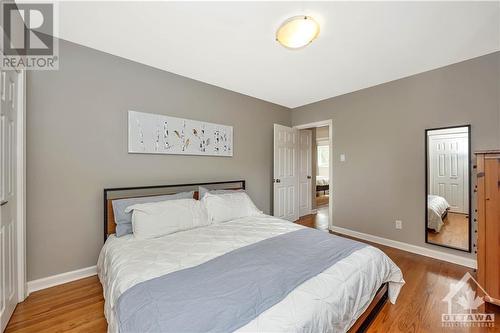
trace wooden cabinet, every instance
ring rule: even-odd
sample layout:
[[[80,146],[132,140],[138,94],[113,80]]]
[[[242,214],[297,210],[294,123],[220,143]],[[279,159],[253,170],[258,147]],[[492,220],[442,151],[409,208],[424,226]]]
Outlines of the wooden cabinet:
[[[484,299],[489,302],[500,305],[500,150],[494,151],[484,151],[476,153],[477,159],[477,217],[478,227],[477,254],[478,268],[477,273],[478,281],[483,287],[490,297]]]

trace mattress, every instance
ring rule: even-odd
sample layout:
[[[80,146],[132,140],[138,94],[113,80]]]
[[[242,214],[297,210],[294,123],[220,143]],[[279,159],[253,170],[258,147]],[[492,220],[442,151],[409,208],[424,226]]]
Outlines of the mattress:
[[[171,272],[195,266],[238,248],[275,236],[296,230],[304,227],[287,221],[268,216],[244,218],[181,232],[150,240],[137,240],[130,235],[118,238],[113,235],[109,237],[101,251],[98,262],[98,274],[103,287],[105,302],[105,315],[108,321],[108,332],[117,332],[117,324],[115,319],[114,306],[122,293],[136,284]],[[382,251],[370,246],[366,246],[343,259],[321,273],[303,283],[289,294],[281,301],[238,330],[238,332],[340,332],[347,331],[368,306],[382,283],[389,282],[389,300],[394,303],[404,282],[401,271]]]
[[[441,229],[444,224],[442,218],[444,214],[450,207],[449,203],[443,197],[435,195],[428,195],[428,199],[427,203],[428,209],[428,216],[427,227],[436,231],[436,232],[440,232]]]
[[[318,186],[329,185],[329,178],[326,176],[316,176],[316,185]]]

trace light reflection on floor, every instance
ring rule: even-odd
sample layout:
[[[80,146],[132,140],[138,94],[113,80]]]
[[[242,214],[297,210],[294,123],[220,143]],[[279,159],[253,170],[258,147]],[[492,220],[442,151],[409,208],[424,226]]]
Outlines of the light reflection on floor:
[[[300,217],[300,219],[295,222],[304,226],[312,228],[315,228],[319,230],[328,231],[329,223],[329,208],[327,204],[326,206],[322,206],[317,208],[317,212],[313,214],[310,214]]]
[[[324,230],[328,230],[329,221],[328,210],[328,205],[324,206],[322,206],[317,208],[317,213],[315,219],[315,228],[318,229]]]

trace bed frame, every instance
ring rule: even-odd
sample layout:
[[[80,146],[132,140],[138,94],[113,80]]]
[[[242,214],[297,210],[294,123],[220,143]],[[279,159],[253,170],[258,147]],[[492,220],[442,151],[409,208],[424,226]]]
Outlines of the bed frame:
[[[325,195],[327,190],[328,192],[329,190],[329,185],[316,185],[316,192],[324,191],[323,192],[324,196]]]
[[[235,181],[228,181],[182,184],[164,185],[129,187],[108,188],[104,189],[103,203],[104,205],[104,242],[111,234],[115,233],[116,225],[113,212],[112,203],[113,200],[149,196],[173,194],[186,191],[194,191],[193,199],[198,199],[198,187],[202,186],[211,190],[216,189],[218,190],[223,189],[246,190],[246,185],[245,180],[237,180]],[[366,310],[357,320],[349,330],[348,333],[360,333],[365,332],[384,305],[388,298],[388,286],[385,282],[378,290],[374,298]]]
[[[374,298],[365,311],[356,321],[348,331],[348,333],[362,333],[366,332],[369,327],[374,320],[385,304],[388,298],[388,283],[384,283],[378,290]]]
[[[160,185],[148,186],[128,187],[108,188],[104,189],[103,197],[104,203],[104,242],[110,234],[115,233],[116,227],[112,205],[112,200],[149,196],[173,194],[186,191],[194,191],[193,199],[198,199],[198,187],[201,186],[211,190],[220,190],[224,189],[239,190],[246,190],[246,184],[245,180],[237,180],[235,181],[225,181],[200,183],[178,184]]]
[[[444,223],[444,220],[447,216],[450,209],[451,208],[447,208],[444,213],[443,213],[441,217]]]

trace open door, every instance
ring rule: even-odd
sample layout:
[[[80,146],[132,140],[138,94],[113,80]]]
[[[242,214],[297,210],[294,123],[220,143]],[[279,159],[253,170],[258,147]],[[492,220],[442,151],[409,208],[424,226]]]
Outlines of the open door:
[[[312,199],[312,131],[305,129],[299,131],[299,161],[298,166],[299,170],[298,174],[299,178],[299,216],[301,217],[311,213]]]
[[[299,217],[298,192],[298,130],[285,126],[274,124],[274,176],[273,180],[274,204],[273,214],[277,217],[291,221],[296,221]]]

